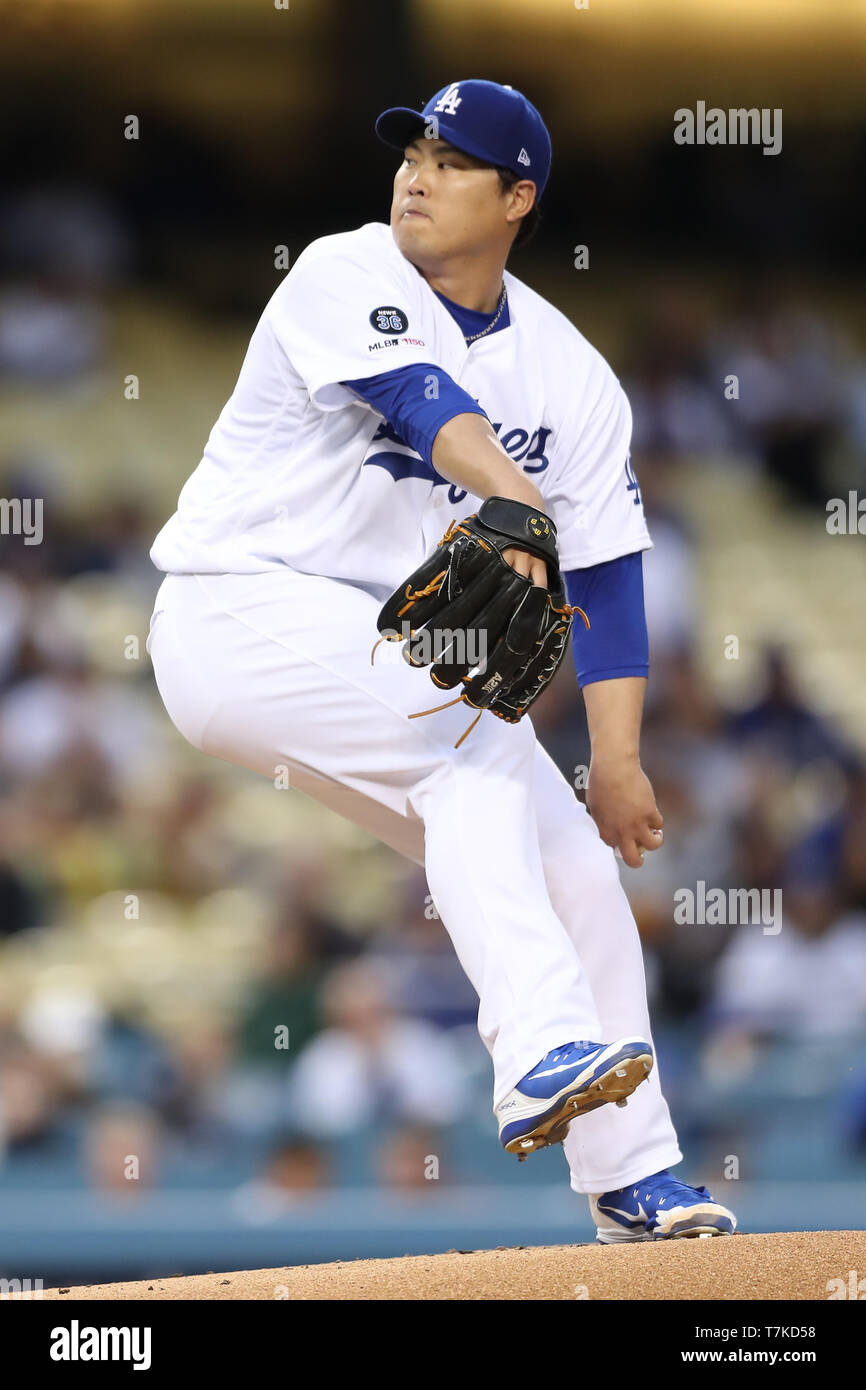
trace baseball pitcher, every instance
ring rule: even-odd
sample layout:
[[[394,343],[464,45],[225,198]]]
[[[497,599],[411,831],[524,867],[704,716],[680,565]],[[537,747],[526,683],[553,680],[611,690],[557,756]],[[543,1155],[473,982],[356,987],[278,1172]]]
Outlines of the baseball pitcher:
[[[709,1195],[668,1172],[683,1159],[655,1067],[639,935],[620,881],[615,852],[632,869],[663,844],[662,819],[638,755],[648,663],[641,553],[652,546],[629,450],[632,414],[615,374],[567,318],[505,268],[511,249],[531,236],[551,165],[551,140],[538,110],[515,88],[475,79],[449,83],[421,109],[390,108],[375,122],[378,136],[399,153],[389,220],[316,240],[297,258],[256,325],[236,385],[150,554],[163,578],[147,639],[161,696],[175,726],[196,748],[270,776],[287,764],[292,783],[424,867],[433,901],[479,998],[478,1029],[493,1062],[493,1106],[503,1147],[520,1158],[562,1142],[574,1192],[587,1194],[601,1243],[732,1233],[736,1218]],[[569,635],[593,744],[585,808],[538,742],[527,713],[562,661]]]

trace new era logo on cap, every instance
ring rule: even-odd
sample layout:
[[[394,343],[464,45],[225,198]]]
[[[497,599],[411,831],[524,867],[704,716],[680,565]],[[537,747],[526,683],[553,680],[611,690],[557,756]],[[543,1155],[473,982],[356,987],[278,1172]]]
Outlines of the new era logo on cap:
[[[536,195],[540,199],[549,175],[551,159],[551,144],[549,134],[539,112],[523,94],[511,87],[480,79],[451,82],[434,95],[421,111],[405,107],[391,108],[380,115],[376,123],[376,132],[385,143],[400,150],[423,133],[429,138],[440,138],[481,161],[532,178],[536,185]]]

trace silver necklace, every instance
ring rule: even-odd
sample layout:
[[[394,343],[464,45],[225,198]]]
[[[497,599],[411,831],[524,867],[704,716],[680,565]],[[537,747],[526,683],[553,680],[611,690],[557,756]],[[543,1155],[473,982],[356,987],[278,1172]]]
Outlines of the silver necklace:
[[[484,329],[473,335],[464,335],[467,345],[492,331],[502,314],[506,300],[506,289],[503,281],[498,309],[495,316],[489,325]]]

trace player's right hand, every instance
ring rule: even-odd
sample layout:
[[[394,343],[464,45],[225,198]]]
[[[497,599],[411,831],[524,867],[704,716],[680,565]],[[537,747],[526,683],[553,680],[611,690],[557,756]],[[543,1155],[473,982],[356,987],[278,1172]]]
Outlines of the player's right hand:
[[[646,851],[660,848],[663,842],[663,818],[657,806],[651,784],[637,761],[629,759],[620,763],[593,759],[590,766],[586,792],[586,804],[604,842],[613,848],[629,867],[641,868]]]

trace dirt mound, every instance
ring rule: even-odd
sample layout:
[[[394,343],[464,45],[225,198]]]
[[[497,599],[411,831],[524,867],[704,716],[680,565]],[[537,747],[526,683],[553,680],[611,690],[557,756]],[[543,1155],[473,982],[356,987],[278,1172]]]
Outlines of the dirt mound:
[[[380,1260],[361,1260],[267,1270],[228,1272],[136,1282],[44,1290],[45,1300],[457,1300],[646,1300],[672,1299],[827,1300],[835,1286],[828,1281],[841,1280],[847,1298],[849,1285],[866,1275],[866,1232],[837,1231],[747,1235],[601,1247],[594,1245],[507,1248]]]

